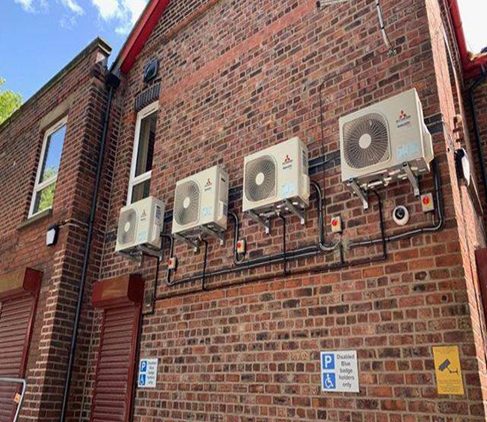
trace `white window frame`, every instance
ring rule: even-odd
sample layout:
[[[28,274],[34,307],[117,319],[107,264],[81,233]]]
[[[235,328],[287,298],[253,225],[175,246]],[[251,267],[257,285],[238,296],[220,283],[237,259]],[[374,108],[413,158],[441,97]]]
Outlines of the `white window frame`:
[[[41,174],[44,162],[46,152],[47,142],[50,136],[64,126],[67,126],[68,117],[67,116],[62,119],[46,130],[44,135],[40,158],[38,164],[36,176],[28,218],[33,217],[38,214],[46,211],[52,208],[53,205],[45,209],[34,213],[34,209],[37,197],[40,191],[47,187],[56,182],[58,177],[59,169],[56,175],[47,180],[40,182]],[[64,140],[63,141],[63,150],[64,148]],[[61,154],[62,157],[62,151]]]
[[[132,203],[132,194],[134,186],[151,179],[152,169],[138,176],[135,176],[136,169],[141,127],[141,123],[143,119],[156,112],[159,110],[159,100],[147,106],[137,113],[137,117],[135,131],[134,144],[133,149],[131,166],[129,183],[128,187],[127,204],[128,205]]]

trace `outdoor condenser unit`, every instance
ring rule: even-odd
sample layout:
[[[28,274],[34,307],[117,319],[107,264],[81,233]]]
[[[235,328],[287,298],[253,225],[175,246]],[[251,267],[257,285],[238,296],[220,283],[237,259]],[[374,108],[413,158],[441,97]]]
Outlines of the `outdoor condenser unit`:
[[[138,249],[160,250],[161,246],[161,240],[160,235],[163,227],[164,217],[164,203],[153,197],[149,197],[121,208],[120,212],[117,235],[116,251],[128,253]]]
[[[243,211],[260,222],[264,221],[272,215],[289,211],[299,215],[304,225],[304,209],[308,207],[310,194],[310,181],[308,173],[308,151],[306,146],[299,138],[295,137],[286,141],[245,157],[244,164]]]
[[[206,234],[215,235],[223,241],[223,233],[226,229],[227,225],[228,199],[229,180],[226,171],[220,166],[215,166],[177,182],[175,194],[173,217],[172,234],[180,237],[189,238]]]
[[[430,172],[430,164],[434,157],[432,138],[425,124],[421,102],[415,88],[345,116],[339,119],[342,181],[363,199],[365,208],[366,202],[364,192],[371,188],[382,185],[387,186],[391,181],[408,179],[413,185],[415,195],[419,195],[419,187],[417,181],[417,176]]]

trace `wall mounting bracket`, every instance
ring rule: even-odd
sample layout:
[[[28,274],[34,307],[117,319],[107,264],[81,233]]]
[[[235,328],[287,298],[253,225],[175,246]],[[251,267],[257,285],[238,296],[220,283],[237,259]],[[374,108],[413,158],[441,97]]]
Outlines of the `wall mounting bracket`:
[[[404,163],[403,166],[404,171],[407,177],[413,188],[414,194],[417,199],[420,195],[420,192],[418,178],[414,174],[411,169],[409,163]]]
[[[265,231],[266,234],[270,234],[270,222],[268,218],[263,218],[253,211],[249,211],[247,212],[250,218],[259,224],[264,227]]]
[[[181,241],[185,243],[192,248],[195,253],[199,252],[200,242],[199,240],[194,240],[186,237],[180,234],[176,234],[175,233],[174,238]]]
[[[351,179],[346,183],[361,200],[362,201],[364,210],[368,210],[369,207],[368,196],[367,192],[362,189],[359,185],[355,179]]]
[[[206,226],[202,226],[201,229],[202,233],[203,233],[211,237],[213,237],[219,240],[219,243],[222,247],[224,244],[224,232],[215,230],[211,228]]]
[[[291,202],[289,199],[285,200],[285,205],[287,209],[288,210],[293,214],[299,218],[302,225],[306,225],[306,220],[305,211],[300,209]]]

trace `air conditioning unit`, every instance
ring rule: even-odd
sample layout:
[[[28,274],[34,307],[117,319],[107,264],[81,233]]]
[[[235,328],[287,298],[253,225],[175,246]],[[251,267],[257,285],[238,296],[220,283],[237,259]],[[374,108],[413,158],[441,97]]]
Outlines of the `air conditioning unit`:
[[[172,234],[186,237],[187,238],[198,236],[205,232],[218,233],[225,232],[227,225],[228,199],[229,182],[228,175],[224,169],[220,166],[215,166],[206,170],[177,182],[175,194],[173,215]]]
[[[365,108],[356,112],[340,118],[340,141],[342,176],[342,180],[348,184],[365,190],[378,185],[386,185],[395,180],[409,179],[414,185],[414,177],[430,172],[430,164],[434,157],[432,139],[424,122],[423,109],[415,88]]]
[[[430,172],[430,164],[434,157],[432,138],[425,124],[421,102],[415,88],[355,112],[339,119],[342,180],[352,187],[366,190],[379,185],[387,185],[392,181],[397,180],[408,179],[414,184],[414,177]],[[415,187],[415,194],[419,190]]]
[[[243,211],[255,217],[268,216],[285,210],[294,212],[298,214],[309,205],[310,187],[310,181],[308,173],[308,151],[306,145],[297,137],[245,157],[244,164]]]
[[[159,250],[161,247],[161,240],[160,235],[163,229],[164,217],[164,206],[163,202],[152,197],[149,197],[122,208],[120,212],[117,236],[116,251],[128,253],[140,249]]]

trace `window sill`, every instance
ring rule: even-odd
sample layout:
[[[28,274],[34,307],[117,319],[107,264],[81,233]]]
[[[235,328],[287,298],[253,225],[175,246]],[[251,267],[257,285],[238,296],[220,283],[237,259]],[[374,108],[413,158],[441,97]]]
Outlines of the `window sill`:
[[[52,208],[49,208],[23,221],[17,228],[19,230],[36,223],[37,222],[51,216],[52,214]]]

